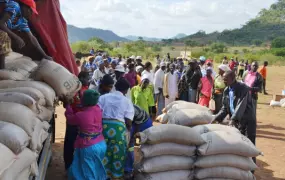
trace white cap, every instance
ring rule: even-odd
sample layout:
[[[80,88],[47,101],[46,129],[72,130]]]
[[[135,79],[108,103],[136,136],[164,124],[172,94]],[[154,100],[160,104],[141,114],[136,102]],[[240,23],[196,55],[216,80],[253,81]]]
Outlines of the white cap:
[[[166,65],[166,63],[165,62],[161,62],[160,65],[160,67],[165,67]]]
[[[217,67],[225,72],[230,71],[230,69],[228,65],[222,64]]]
[[[142,69],[144,68],[141,66],[137,66],[136,68],[136,72],[138,72]]]
[[[129,58],[131,59],[135,59],[135,55],[133,55]]]
[[[136,59],[140,59],[141,61],[142,57],[141,56],[137,56]]]
[[[125,68],[121,65],[117,65],[115,69],[115,71],[121,72],[125,73]]]

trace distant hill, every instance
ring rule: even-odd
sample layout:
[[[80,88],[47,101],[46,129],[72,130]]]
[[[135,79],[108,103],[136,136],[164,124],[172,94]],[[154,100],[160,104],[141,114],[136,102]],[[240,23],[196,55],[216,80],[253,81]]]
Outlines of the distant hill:
[[[107,42],[118,41],[129,41],[125,38],[121,37],[117,35],[113,32],[109,30],[105,30],[93,28],[79,28],[75,26],[71,25],[69,25],[67,26],[68,32],[69,42],[72,43],[78,41],[86,41],[93,37],[96,37],[101,39]]]
[[[161,41],[161,38],[155,38],[147,37],[141,37],[144,39],[142,40],[155,42]],[[132,41],[136,41],[140,39],[138,38],[141,36],[134,36],[130,35],[125,37],[123,38],[125,38]]]
[[[200,31],[196,33],[182,38],[177,41],[182,42],[189,39],[196,41],[201,44],[210,44],[213,42],[221,42],[226,43],[232,45],[252,45],[255,40],[260,40],[263,42],[270,42],[275,38],[281,36],[285,36],[285,0],[279,0],[275,3],[268,9],[262,9],[257,16],[257,17],[249,21],[244,25],[240,28],[229,30],[225,30],[221,32],[214,32],[207,35],[204,31]]]
[[[183,33],[180,33],[178,34],[171,39],[178,39],[186,37],[187,35]]]

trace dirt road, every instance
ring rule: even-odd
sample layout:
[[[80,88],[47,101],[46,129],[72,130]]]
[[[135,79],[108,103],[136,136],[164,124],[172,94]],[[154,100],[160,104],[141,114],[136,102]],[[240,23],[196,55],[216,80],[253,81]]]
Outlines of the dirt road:
[[[261,95],[258,102],[257,117],[258,122],[257,135],[257,145],[258,149],[262,150],[265,156],[261,157],[258,157],[258,161],[257,163],[260,168],[256,173],[257,179],[262,180],[285,180],[285,113],[285,109],[277,108],[273,108],[269,106],[269,103],[272,98],[272,95],[265,96]],[[63,145],[65,129],[65,125],[64,108],[58,108],[57,111],[58,117],[56,121],[56,142],[53,146],[53,160],[48,170],[46,180],[61,180],[66,179],[63,161]],[[285,67],[269,67],[268,72],[269,76],[267,82],[267,87],[269,94],[276,93],[280,94],[285,84]]]

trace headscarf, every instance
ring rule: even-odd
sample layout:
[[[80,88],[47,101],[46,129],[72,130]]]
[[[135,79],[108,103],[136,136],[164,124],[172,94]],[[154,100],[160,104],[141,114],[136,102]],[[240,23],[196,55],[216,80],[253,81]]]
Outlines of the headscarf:
[[[136,66],[136,72],[138,72],[144,68],[141,66]]]
[[[218,68],[225,72],[230,71],[230,70],[229,66],[225,64],[222,64],[218,66]]]
[[[84,91],[83,95],[82,102],[84,106],[93,106],[97,105],[100,95],[101,94],[96,91],[92,89],[87,89],[89,90]]]
[[[38,13],[36,9],[36,4],[34,0],[20,0],[20,2],[28,6],[32,9],[33,13],[37,14],[38,16]]]

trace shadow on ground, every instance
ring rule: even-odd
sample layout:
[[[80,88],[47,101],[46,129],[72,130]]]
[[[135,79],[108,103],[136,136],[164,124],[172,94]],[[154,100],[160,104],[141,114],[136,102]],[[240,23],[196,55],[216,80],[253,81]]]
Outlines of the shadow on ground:
[[[273,172],[272,170],[266,168],[269,166],[266,162],[265,162],[261,160],[257,159],[257,164],[259,168],[255,173],[256,179],[259,180],[285,180],[285,178],[278,178],[274,177]]]

